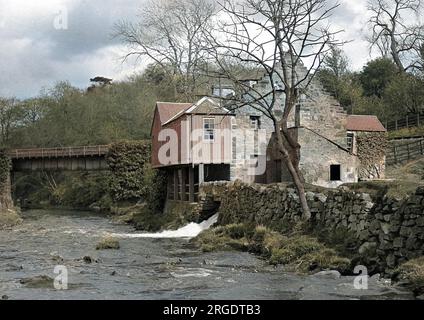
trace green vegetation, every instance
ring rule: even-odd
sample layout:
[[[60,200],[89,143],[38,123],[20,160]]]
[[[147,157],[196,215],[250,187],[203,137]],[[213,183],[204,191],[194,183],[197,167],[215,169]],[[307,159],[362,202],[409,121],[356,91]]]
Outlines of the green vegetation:
[[[3,149],[1,150],[0,151],[0,186],[2,186],[7,180],[9,176],[11,168],[11,162],[9,158],[9,157],[6,156],[6,153],[4,149]]]
[[[424,256],[418,258],[410,260],[404,263],[398,267],[395,273],[395,280],[406,282],[406,285],[412,289],[416,295],[420,295],[424,293]]]
[[[418,184],[424,184],[424,157],[414,160],[402,165],[389,166],[386,170],[386,178],[410,182],[415,182]]]
[[[348,69],[348,61],[341,50],[335,48],[331,53],[324,61],[324,68],[318,72],[318,77],[326,90],[340,101],[341,105],[350,113],[355,114],[365,114],[376,115],[383,122],[397,119],[411,113],[415,114],[423,111],[424,99],[424,73],[415,73],[399,72],[396,66],[390,59],[384,58],[378,58],[367,63],[361,72],[353,72]]]
[[[110,169],[110,182],[109,190],[113,200],[118,201],[141,199],[148,193],[147,186],[144,185],[144,175],[145,167],[150,161],[150,141],[122,141],[124,142],[112,144],[108,154],[106,160]]]
[[[377,198],[382,197],[385,195],[392,198],[402,199],[410,195],[415,193],[416,189],[420,186],[424,185],[424,180],[423,182],[403,180],[395,180],[391,181],[364,181],[356,183],[348,184],[343,184],[351,190],[364,193],[369,193],[372,198]]]
[[[392,131],[388,132],[388,138],[390,139],[408,137],[423,136],[424,138],[424,126],[419,126],[421,127],[406,128],[395,131]]]
[[[115,238],[111,236],[105,236],[105,237],[100,240],[100,241],[96,246],[96,250],[119,249],[120,247],[119,241]]]
[[[151,204],[155,202],[146,201],[146,204],[136,206],[122,210],[125,214],[119,218],[129,221],[135,225],[136,229],[152,232],[156,232],[164,229],[171,230],[177,229],[193,221],[197,221],[198,217],[193,212],[193,206],[194,205],[182,202],[175,202],[168,204],[168,208],[166,210],[160,209],[153,209]],[[160,192],[159,196],[163,196],[165,194]]]
[[[144,74],[124,81],[101,86],[91,87],[87,90],[78,89],[65,82],[59,83],[52,88],[44,90],[38,97],[22,101],[12,98],[0,99],[0,123],[3,129],[0,138],[0,146],[7,148],[51,147],[108,144],[128,140],[138,140],[149,139],[152,117],[156,101],[179,101],[180,97],[176,96],[169,79],[155,68],[149,67]],[[111,176],[107,173],[95,172],[41,173],[35,172],[28,174],[19,173],[15,176],[14,195],[24,205],[40,207],[53,206],[62,206],[78,208],[87,208],[92,205],[103,210],[111,207],[115,201],[132,197],[140,201],[142,194],[149,193],[138,188],[144,178],[141,174],[147,170],[153,172],[150,168],[124,171],[118,162],[115,167],[118,171]],[[150,147],[146,145],[139,148],[140,152],[136,152],[136,156],[143,155],[142,163],[146,163],[150,153],[146,150]],[[111,151],[123,151],[125,146],[117,147]],[[151,173],[149,179],[155,180],[156,173]],[[0,167],[7,164],[0,159]],[[128,178],[128,182],[124,185],[121,181]],[[126,153],[127,158],[132,155]]]
[[[95,209],[99,211],[110,212],[118,217],[115,221],[132,222],[138,225],[147,225],[147,229],[154,229],[158,227],[159,221],[152,226],[147,223],[140,223],[146,220],[157,220],[158,215],[163,209],[166,185],[164,174],[151,168],[150,161],[150,143],[145,141],[123,141],[112,144],[107,159],[108,164],[111,168],[111,172],[89,172],[52,174],[46,173],[33,173],[29,175],[21,174],[16,176],[16,183],[14,193],[17,198],[26,200],[21,205],[32,207],[42,207],[57,206],[87,209]],[[138,206],[137,203],[145,203]]]
[[[344,257],[340,257],[335,250],[327,247],[321,243],[314,237],[297,233],[283,235],[279,233],[262,226],[254,226],[242,224],[229,224],[231,225],[221,226],[205,231],[192,241],[204,251],[229,250],[238,250],[247,251],[261,256],[273,265],[283,264],[289,270],[302,273],[306,273],[329,269],[347,273],[350,268],[350,260]]]
[[[22,218],[14,211],[10,210],[5,210],[1,212],[0,213],[0,230],[7,228],[13,227],[21,223],[22,222]]]

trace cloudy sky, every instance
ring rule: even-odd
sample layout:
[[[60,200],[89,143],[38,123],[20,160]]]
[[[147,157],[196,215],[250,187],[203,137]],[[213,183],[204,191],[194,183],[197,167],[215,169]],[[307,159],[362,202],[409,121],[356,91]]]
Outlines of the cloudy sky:
[[[83,88],[89,86],[89,78],[98,75],[109,77],[119,81],[143,69],[143,65],[122,64],[120,58],[125,51],[117,40],[110,39],[113,24],[122,19],[135,20],[138,10],[142,10],[144,0],[41,0],[37,1],[23,0],[0,0],[0,95],[24,98],[37,95],[43,87],[48,87],[61,80],[69,80],[73,85]],[[345,46],[345,51],[350,59],[352,69],[360,69],[369,58],[367,45],[363,38],[363,29],[366,19],[365,0],[340,0],[341,4],[333,18],[334,24],[345,30],[343,37],[353,41]]]

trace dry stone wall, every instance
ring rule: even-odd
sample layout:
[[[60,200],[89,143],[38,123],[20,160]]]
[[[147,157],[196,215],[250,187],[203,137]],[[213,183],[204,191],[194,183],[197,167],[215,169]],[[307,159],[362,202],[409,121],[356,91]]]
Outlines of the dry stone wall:
[[[309,227],[313,230],[330,234],[340,232],[344,232],[353,238],[358,255],[368,262],[376,266],[378,271],[390,270],[406,260],[423,255],[424,249],[424,187],[419,187],[415,193],[404,199],[394,199],[384,196],[373,199],[366,193],[360,193],[343,188],[335,189],[326,189],[321,192],[308,192],[307,197],[312,213]],[[201,188],[200,198],[209,197],[220,203],[219,212],[219,224],[242,223],[253,223],[266,226],[278,231],[284,230],[301,220],[301,211],[295,189],[285,184],[264,185],[252,184],[245,184],[238,181],[232,183],[218,182],[204,184]]]

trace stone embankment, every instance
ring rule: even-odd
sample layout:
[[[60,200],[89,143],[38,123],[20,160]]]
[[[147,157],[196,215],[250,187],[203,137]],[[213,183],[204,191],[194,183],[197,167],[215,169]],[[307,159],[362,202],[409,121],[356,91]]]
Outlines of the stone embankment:
[[[313,216],[306,226],[310,231],[331,236],[337,234],[343,238],[352,240],[353,246],[358,256],[368,264],[375,266],[378,271],[392,270],[400,264],[410,259],[424,255],[424,187],[420,187],[412,194],[403,198],[390,197],[384,194],[377,196],[351,190],[345,187],[337,189],[321,189],[307,192],[307,197]],[[208,198],[220,204],[219,209],[219,224],[242,223],[252,223],[265,226],[277,231],[283,231],[301,222],[301,211],[295,189],[289,185],[281,184],[268,185],[246,184],[237,181],[232,183],[224,182],[206,183],[201,186],[200,199]]]

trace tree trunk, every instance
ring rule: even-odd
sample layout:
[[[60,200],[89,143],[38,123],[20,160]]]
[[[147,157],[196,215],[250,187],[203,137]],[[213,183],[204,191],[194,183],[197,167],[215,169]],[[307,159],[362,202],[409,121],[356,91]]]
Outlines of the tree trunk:
[[[293,160],[298,156],[294,155],[293,152],[298,153],[297,149],[294,149],[285,145],[282,134],[280,130],[276,130],[276,133],[279,150],[282,157],[282,164],[286,165],[295,185],[298,195],[303,214],[303,219],[308,221],[311,217],[311,213],[307,202],[305,190],[304,185],[303,178],[298,167],[299,166],[295,167]]]
[[[400,59],[396,44],[396,39],[394,35],[394,30],[391,34],[391,54],[396,65],[400,73],[404,73],[405,71],[405,69]]]

